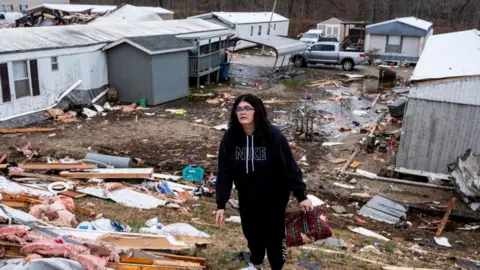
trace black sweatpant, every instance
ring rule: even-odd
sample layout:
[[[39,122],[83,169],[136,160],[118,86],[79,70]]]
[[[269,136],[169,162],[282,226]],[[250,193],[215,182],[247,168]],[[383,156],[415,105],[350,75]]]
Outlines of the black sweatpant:
[[[281,270],[285,264],[286,256],[285,213],[286,203],[279,203],[274,206],[269,207],[260,203],[243,203],[240,199],[240,212],[243,232],[247,240],[251,255],[251,263],[255,265],[263,264],[266,252],[272,270]]]

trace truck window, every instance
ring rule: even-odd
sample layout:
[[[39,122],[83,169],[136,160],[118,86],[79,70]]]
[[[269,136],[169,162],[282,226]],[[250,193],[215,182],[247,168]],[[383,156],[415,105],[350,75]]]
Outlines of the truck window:
[[[311,51],[320,51],[321,49],[320,45],[313,45],[309,48],[311,48]]]
[[[335,51],[335,45],[320,45],[320,50],[323,51]]]

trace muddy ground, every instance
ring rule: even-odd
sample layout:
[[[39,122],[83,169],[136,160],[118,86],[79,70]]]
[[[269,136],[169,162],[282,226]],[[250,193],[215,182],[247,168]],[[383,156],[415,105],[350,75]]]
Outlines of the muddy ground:
[[[287,81],[273,80],[268,77],[270,68],[232,65],[232,74],[236,76],[235,83],[207,87],[191,92],[199,94],[213,93],[219,104],[210,104],[205,101],[213,97],[190,97],[170,103],[130,113],[110,112],[104,117],[98,116],[88,120],[82,119],[77,123],[60,123],[49,120],[33,126],[38,127],[57,127],[55,132],[6,135],[1,137],[0,152],[9,153],[9,161],[23,162],[26,158],[16,150],[31,141],[40,157],[30,160],[44,162],[47,156],[60,158],[67,157],[81,159],[88,153],[95,152],[135,157],[135,167],[154,167],[156,172],[180,175],[183,168],[188,165],[204,166],[206,174],[216,173],[216,158],[209,158],[206,154],[215,156],[223,133],[211,127],[228,122],[232,101],[227,98],[245,93],[254,93],[266,101],[270,120],[276,124],[291,124],[289,128],[283,131],[289,141],[296,144],[292,149],[304,172],[310,193],[322,199],[330,206],[341,205],[354,217],[340,217],[329,207],[328,219],[336,237],[344,239],[347,243],[347,250],[335,250],[343,254],[334,254],[297,248],[289,248],[287,269],[380,269],[378,262],[391,265],[445,269],[455,269],[453,258],[478,258],[480,249],[477,232],[457,230],[465,223],[449,222],[443,234],[453,246],[453,250],[424,246],[431,242],[436,231],[417,227],[429,225],[442,217],[428,215],[421,212],[409,211],[406,218],[414,225],[405,229],[363,217],[365,224],[356,219],[359,207],[351,206],[352,202],[358,201],[360,208],[365,201],[349,199],[349,193],[383,194],[401,201],[412,203],[438,202],[442,207],[454,196],[454,192],[394,184],[400,191],[393,191],[391,184],[358,178],[354,190],[335,187],[334,182],[348,184],[352,177],[343,177],[334,172],[343,164],[335,165],[329,161],[333,158],[349,158],[357,142],[366,135],[349,132],[339,132],[335,127],[346,126],[359,130],[352,122],[355,117],[351,112],[371,102],[379,92],[386,96],[373,109],[385,107],[388,100],[395,98],[390,91],[391,86],[380,85],[374,80],[342,83],[342,87],[309,87],[308,82],[327,78],[343,80],[335,75],[342,72],[336,69],[303,69],[301,74]],[[232,254],[247,249],[239,224],[229,224],[224,228],[192,224],[192,217],[203,223],[214,223],[215,200],[206,196],[190,206],[190,214],[180,214],[174,210],[162,208],[140,211],[108,201],[88,197],[75,201],[78,205],[91,208],[103,213],[104,217],[132,226],[137,231],[147,219],[159,215],[161,223],[187,222],[212,235],[212,244],[205,248],[193,251],[191,255],[206,257],[213,269],[238,269],[246,263],[232,260]],[[295,110],[300,108],[305,111],[315,108],[324,109],[325,105],[338,120],[332,127],[321,112],[314,114],[315,135],[313,141],[307,141],[296,132],[294,124]],[[386,154],[377,152],[369,154],[362,152],[355,159],[361,162],[360,168],[375,173],[392,162]],[[389,242],[376,243],[379,254],[358,251],[365,246],[374,244],[374,239],[350,232],[346,226],[362,226],[394,240]],[[322,147],[324,141],[342,141],[343,145],[336,147]],[[330,100],[342,94],[354,97],[348,102]],[[179,115],[164,111],[171,108],[187,110],[187,114]],[[379,115],[374,112],[362,121],[373,123]],[[425,253],[413,252],[407,249],[418,244]],[[292,103],[268,103],[272,100],[296,100]],[[459,201],[455,209],[468,210]],[[229,208],[226,216],[238,215]],[[322,249],[333,249],[325,246],[315,246]],[[297,204],[292,200],[291,208]],[[306,158],[306,162],[301,161],[302,157]]]

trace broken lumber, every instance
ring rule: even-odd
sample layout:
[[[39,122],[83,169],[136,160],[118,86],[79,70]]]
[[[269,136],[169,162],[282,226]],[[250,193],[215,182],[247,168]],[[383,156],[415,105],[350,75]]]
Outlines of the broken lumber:
[[[78,181],[61,177],[57,176],[48,175],[35,173],[17,172],[9,172],[9,175],[21,176],[28,177],[38,178],[42,180],[54,182],[59,182],[57,181],[64,182],[70,182],[78,184],[80,182]]]
[[[0,134],[7,134],[24,133],[43,132],[48,132],[58,130],[55,128],[22,128],[20,129],[0,129]]]
[[[26,170],[65,170],[84,169],[95,169],[96,167],[95,165],[89,164],[54,164],[29,163],[25,164],[19,164],[18,167],[23,169]],[[0,169],[6,169],[8,165],[9,164],[0,164]]]
[[[197,263],[203,267],[206,268],[207,264],[207,260],[205,258],[197,257],[183,256],[175,255],[171,254],[161,253],[150,252],[150,254],[154,254],[153,255],[167,258],[172,259],[184,261]]]
[[[381,94],[379,93],[374,100],[370,106],[370,107],[367,108],[369,109],[373,109],[379,98]]]
[[[342,172],[346,171],[347,169],[353,161],[360,151],[360,148],[357,148],[354,152],[349,158],[342,168],[341,169]]]
[[[368,177],[360,173],[345,171],[340,172],[348,175],[362,178],[372,180],[387,182],[395,183],[400,184],[416,186],[431,188],[441,189],[448,190],[455,190],[455,187],[445,186],[441,186],[433,184],[424,183],[391,178],[382,177],[378,176],[374,176]]]
[[[126,168],[122,169],[98,169],[80,172],[61,172],[59,176],[70,178],[89,178],[112,179],[141,179],[148,178],[148,179],[152,178],[153,168],[146,168],[141,169],[135,168]]]
[[[456,200],[456,198],[452,198],[450,201],[450,202],[447,209],[446,210],[445,214],[442,219],[440,224],[438,226],[437,233],[436,231],[436,236],[438,237],[441,235],[448,220],[452,210],[455,204]]]
[[[7,156],[7,154],[4,154],[4,155],[0,157],[0,165],[2,163],[6,160]]]

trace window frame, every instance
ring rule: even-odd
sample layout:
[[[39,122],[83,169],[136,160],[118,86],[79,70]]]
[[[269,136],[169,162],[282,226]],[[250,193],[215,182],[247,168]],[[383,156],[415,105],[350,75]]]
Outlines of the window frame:
[[[252,25],[251,27],[250,36],[253,36],[254,32],[254,26]]]
[[[58,57],[56,56],[52,56],[51,59],[51,70],[54,71],[58,71],[59,69]],[[56,66],[56,68],[53,67]],[[55,62],[54,60],[55,58]]]
[[[258,28],[258,36],[261,36],[262,34],[262,25],[259,25]]]
[[[26,14],[28,9],[28,5],[26,4],[19,4],[19,7],[20,13],[25,14]],[[26,9],[21,8],[23,7]]]
[[[20,98],[32,97],[33,95],[33,89],[31,79],[30,65],[30,61],[28,60],[22,60],[18,61],[13,61],[12,64],[12,74],[13,84],[14,88],[15,100],[22,99]],[[13,68],[14,63],[18,63],[21,62],[25,63],[27,77],[19,79],[15,77],[15,71],[14,66]],[[28,80],[28,86],[29,94],[24,96],[19,97],[17,94],[17,86],[16,82],[19,81],[25,81]]]
[[[325,52],[335,52],[335,45],[327,44],[320,44],[320,51]],[[334,48],[331,50],[326,50],[323,48],[327,48],[325,47]]]
[[[386,53],[394,53],[401,54],[403,46],[403,36],[395,35],[387,35],[386,39],[385,52]],[[394,45],[389,43],[391,37],[399,37],[400,39],[399,43],[398,45]]]

